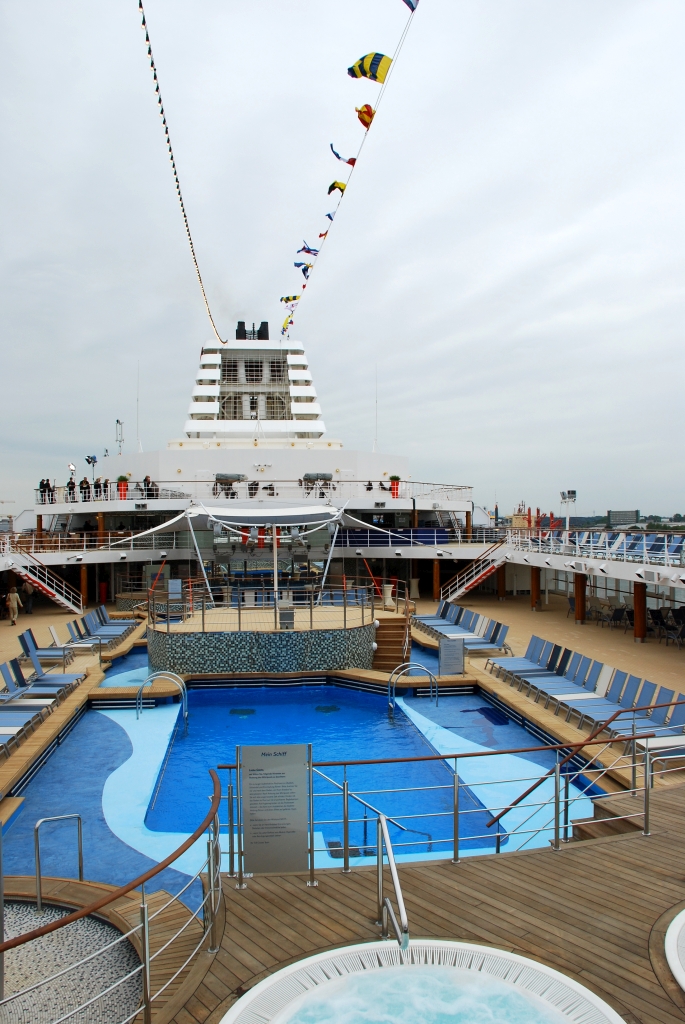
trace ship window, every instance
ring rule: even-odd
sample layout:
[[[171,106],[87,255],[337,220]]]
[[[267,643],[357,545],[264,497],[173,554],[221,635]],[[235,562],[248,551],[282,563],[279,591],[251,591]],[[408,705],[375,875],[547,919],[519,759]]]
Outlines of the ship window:
[[[238,361],[234,359],[224,360],[221,368],[222,372],[221,377],[222,382],[229,383],[238,383]]]
[[[279,360],[272,360],[270,363],[270,377],[272,382],[280,382],[285,380],[285,363]]]
[[[245,378],[247,383],[261,383],[263,374],[262,360],[246,359],[245,362]]]
[[[282,420],[286,418],[286,405],[282,396],[270,394],[266,396],[266,418],[272,420]]]
[[[249,402],[250,418],[258,418],[258,396],[249,396]]]
[[[242,396],[232,394],[222,398],[220,402],[220,412],[219,419],[236,420],[242,419]]]

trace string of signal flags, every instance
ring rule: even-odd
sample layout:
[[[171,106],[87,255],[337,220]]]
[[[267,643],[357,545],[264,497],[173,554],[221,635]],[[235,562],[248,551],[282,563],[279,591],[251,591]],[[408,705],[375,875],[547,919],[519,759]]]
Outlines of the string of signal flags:
[[[293,263],[294,267],[302,273],[304,280],[299,294],[283,295],[280,300],[287,313],[281,329],[281,336],[287,335],[294,322],[295,310],[301,302],[331,228],[344,198],[385,91],[392,70],[396,63],[420,0],[402,0],[409,9],[409,16],[392,57],[377,52],[369,53],[357,60],[347,71],[350,77],[378,83],[381,87],[374,108],[369,102],[355,108],[359,123],[365,128],[356,156],[347,158],[338,153],[331,142],[330,149],[337,161],[351,169],[345,181],[335,180],[328,186],[328,195],[337,199],[334,209],[324,215],[329,223],[319,235],[315,246],[311,246],[304,240],[301,248],[296,252],[304,258]]]

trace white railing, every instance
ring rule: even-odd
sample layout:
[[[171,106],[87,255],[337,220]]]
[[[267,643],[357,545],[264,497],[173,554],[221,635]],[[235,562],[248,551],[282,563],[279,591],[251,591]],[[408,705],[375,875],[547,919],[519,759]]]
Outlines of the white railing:
[[[2,538],[1,548],[2,554],[14,556],[16,563],[10,560],[6,563],[7,567],[13,569],[21,576],[28,577],[40,591],[54,597],[66,605],[76,613],[81,613],[83,609],[83,601],[81,593],[73,588],[60,577],[53,573],[30,552],[22,548],[12,547],[10,534]]]
[[[362,529],[339,529],[335,544],[335,548],[362,548],[381,547],[385,548],[404,547],[439,547],[451,544],[465,544],[490,545],[503,539],[502,532],[487,528],[461,529],[420,527],[415,528],[384,530]]]
[[[685,566],[685,534],[662,534],[603,532],[574,530],[568,531],[520,531],[509,529],[506,535],[508,545],[514,550],[528,553],[551,554],[565,556],[570,558],[628,562],[678,568]]]
[[[71,488],[68,484],[51,487],[47,490],[35,489],[35,504],[50,509],[56,506],[88,505],[95,509],[111,502],[131,502],[141,504],[160,501],[235,499],[246,500],[267,496],[300,501],[332,499],[334,495],[343,501],[353,498],[373,498],[375,505],[384,500],[389,508],[394,499],[409,499],[429,496],[437,503],[444,501],[471,501],[472,487],[413,481],[367,480],[308,480],[304,479],[270,480],[257,476],[251,480],[232,481],[209,479],[205,481],[161,481],[147,483],[143,481],[105,481],[100,484],[89,482],[87,487],[76,484]]]

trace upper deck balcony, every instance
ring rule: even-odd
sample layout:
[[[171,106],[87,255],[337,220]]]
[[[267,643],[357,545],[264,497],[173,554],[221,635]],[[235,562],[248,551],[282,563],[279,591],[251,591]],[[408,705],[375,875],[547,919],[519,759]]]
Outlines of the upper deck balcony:
[[[305,474],[302,479],[270,480],[258,474],[252,480],[233,474],[213,474],[209,480],[178,481],[107,481],[84,484],[73,481],[63,485],[35,489],[35,506],[38,513],[64,514],[78,510],[91,512],[183,509],[191,503],[279,498],[283,501],[332,503],[338,505],[357,500],[365,508],[407,508],[417,501],[417,508],[449,507],[456,510],[471,510],[472,487],[415,481],[369,480],[337,480],[333,474]]]

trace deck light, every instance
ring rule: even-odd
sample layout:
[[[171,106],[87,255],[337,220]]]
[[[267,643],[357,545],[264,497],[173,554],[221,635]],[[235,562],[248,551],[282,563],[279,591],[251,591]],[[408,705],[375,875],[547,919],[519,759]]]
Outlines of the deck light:
[[[377,643],[373,642],[372,644],[372,648],[373,652],[376,652],[378,648],[378,647]]]
[[[546,560],[545,558],[545,564],[549,566],[551,566],[551,559],[547,558]]]
[[[644,574],[638,571],[637,570],[635,574],[638,579],[643,580],[644,580]]]
[[[402,555],[402,551],[400,550],[396,550],[395,553],[395,555],[401,557]]]
[[[165,551],[160,551],[159,554],[161,556],[159,557],[164,559],[167,558],[167,552]]]
[[[362,555],[362,550],[360,549],[356,549],[356,555],[361,557]]]
[[[79,555],[75,556],[75,561],[79,562],[83,560],[83,556],[82,555]]]
[[[124,553],[119,556],[120,558],[120,560],[125,560],[127,557],[128,556]]]
[[[444,554],[444,552],[440,550],[436,550],[436,556],[438,557],[442,557]]]
[[[253,543],[257,543],[259,538],[259,532],[257,527],[253,526],[250,530],[249,540]]]
[[[602,564],[598,566],[598,570],[604,574],[607,575],[606,563],[602,563]]]
[[[529,564],[529,560],[527,556],[524,555],[522,560],[528,564]]]

